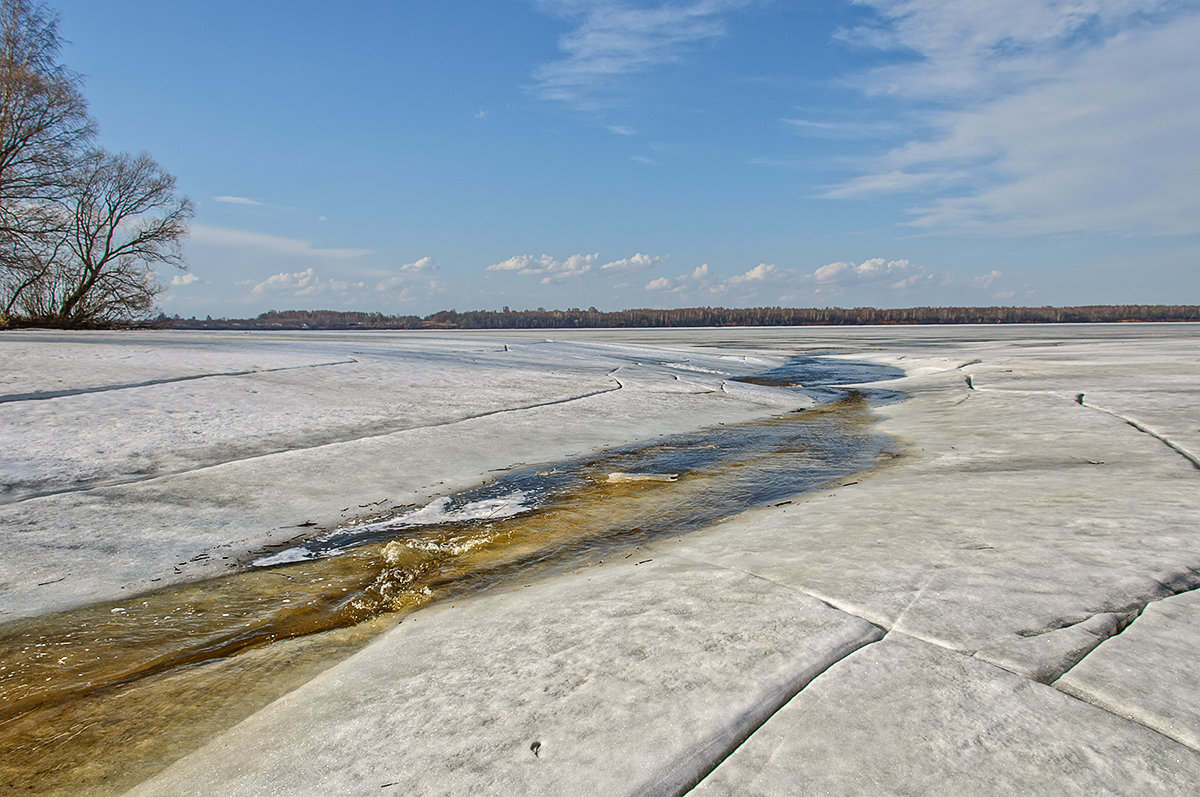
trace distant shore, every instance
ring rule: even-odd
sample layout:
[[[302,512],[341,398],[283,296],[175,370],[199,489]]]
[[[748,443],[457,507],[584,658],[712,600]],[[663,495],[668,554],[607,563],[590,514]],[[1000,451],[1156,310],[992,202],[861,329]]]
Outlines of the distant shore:
[[[185,318],[161,314],[149,321],[110,326],[106,328],[137,326],[166,329],[238,330],[442,330],[465,329],[488,330],[767,327],[1004,324],[1173,323],[1200,322],[1200,305],[1086,305],[1082,306],[1009,307],[1005,306],[878,308],[699,307],[670,309],[641,308],[613,311],[589,309],[483,310],[465,311],[445,310],[426,315],[392,315],[376,312],[322,310],[269,311],[252,318]],[[54,322],[36,318],[0,319],[0,328],[55,327]]]

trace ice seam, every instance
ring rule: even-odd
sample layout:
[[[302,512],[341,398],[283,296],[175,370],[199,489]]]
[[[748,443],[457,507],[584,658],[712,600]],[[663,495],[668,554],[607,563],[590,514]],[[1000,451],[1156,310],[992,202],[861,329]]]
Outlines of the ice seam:
[[[871,623],[873,629],[857,639],[845,642],[832,651],[830,659],[803,669],[789,680],[783,687],[760,704],[749,709],[734,720],[731,728],[690,756],[657,781],[639,789],[634,793],[643,797],[680,797],[693,789],[714,771],[776,714],[820,676],[855,652],[885,638],[888,632]]]
[[[140,382],[53,391],[0,395],[0,404],[28,401],[35,401],[153,386],[218,377],[231,377],[279,372],[351,364],[356,364],[358,360],[352,358],[345,360],[266,369],[256,369],[198,374]]]
[[[1058,689],[1057,682],[1070,672],[1105,642],[1121,634],[1135,623],[1149,606],[1154,603],[1181,595],[1200,590],[1200,571],[1189,569],[1186,573],[1180,574],[1176,587],[1166,587],[1168,591],[1164,594],[1153,597],[1138,603],[1128,611],[1130,619],[1101,640],[1070,666],[1065,669],[1048,683]]]
[[[562,404],[622,390],[623,385],[614,377],[617,386],[565,398],[526,405],[504,408],[420,426],[401,426],[370,434],[330,439],[314,444],[275,449],[256,453],[249,456],[204,463],[198,467],[164,471],[145,476],[96,482],[81,486],[32,493],[11,501],[0,500],[0,506],[12,505],[58,495],[71,494],[148,482],[158,479],[198,472],[210,468],[230,464],[244,462],[291,452],[313,450],[327,446],[379,438],[398,433],[444,427],[505,413],[523,411]]]
[[[1143,424],[1135,419],[1117,412],[1084,401],[1084,393],[1079,393],[1074,400],[1082,406],[1105,413],[1124,422],[1135,429],[1158,440],[1186,459],[1195,468],[1200,470],[1200,457],[1174,442],[1164,435]]]

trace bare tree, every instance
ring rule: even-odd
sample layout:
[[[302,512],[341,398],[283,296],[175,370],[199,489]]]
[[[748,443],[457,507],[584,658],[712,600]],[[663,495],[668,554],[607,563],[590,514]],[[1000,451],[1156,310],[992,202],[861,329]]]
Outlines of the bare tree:
[[[65,327],[135,319],[147,315],[162,288],[153,269],[158,265],[184,267],[180,247],[193,211],[190,201],[176,193],[175,179],[146,154],[134,156],[86,148],[95,132],[76,75],[59,63],[58,17],[36,0],[0,0],[0,326],[16,314]]]
[[[50,205],[65,198],[72,189],[73,171],[81,151],[94,132],[76,75],[57,62],[61,44],[57,30],[58,17],[31,0],[0,0],[0,292],[0,309],[13,306],[23,294],[35,288],[46,272],[46,246],[61,235],[63,215]]]
[[[94,150],[84,156],[74,170],[71,195],[63,207],[67,215],[65,234],[46,255],[48,289],[35,293],[44,306],[26,308],[65,327],[143,317],[152,309],[154,299],[163,290],[153,268],[158,265],[186,268],[180,250],[194,209],[190,201],[176,192],[176,180],[145,153],[137,156]]]

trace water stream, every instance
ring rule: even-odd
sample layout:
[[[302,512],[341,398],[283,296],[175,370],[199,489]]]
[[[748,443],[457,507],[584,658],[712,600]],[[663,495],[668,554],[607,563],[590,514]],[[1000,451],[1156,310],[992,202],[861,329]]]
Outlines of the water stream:
[[[31,619],[0,628],[0,790],[108,794],[133,785],[351,653],[419,607],[624,555],[660,537],[682,535],[749,508],[782,501],[870,467],[886,454],[889,440],[871,432],[871,403],[898,398],[898,393],[827,388],[827,403],[808,410],[742,424],[720,426],[611,450],[570,462],[511,471],[480,487],[387,517],[336,529],[281,551],[262,552],[242,571],[202,582],[174,586],[133,598]],[[850,383],[898,376],[896,369],[809,358],[746,380],[778,386]]]

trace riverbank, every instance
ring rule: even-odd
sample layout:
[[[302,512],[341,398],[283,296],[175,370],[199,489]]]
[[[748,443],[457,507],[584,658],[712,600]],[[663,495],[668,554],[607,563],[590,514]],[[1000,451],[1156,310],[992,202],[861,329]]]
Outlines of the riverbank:
[[[145,783],[135,793],[365,793],[393,787],[409,793],[680,793],[700,779],[699,792],[752,794],[970,791],[974,793],[1192,791],[1200,781],[1200,713],[1194,657],[1200,565],[1200,502],[1196,498],[1200,335],[1195,327],[1136,327],[707,331],[595,333],[569,340],[625,346],[650,340],[673,351],[654,368],[689,357],[773,357],[818,351],[901,366],[909,376],[892,384],[911,398],[883,408],[881,429],[904,443],[904,456],[863,478],[768,509],[749,512],[687,537],[655,542],[624,558],[509,590],[421,610],[363,650],[295,690]]]

